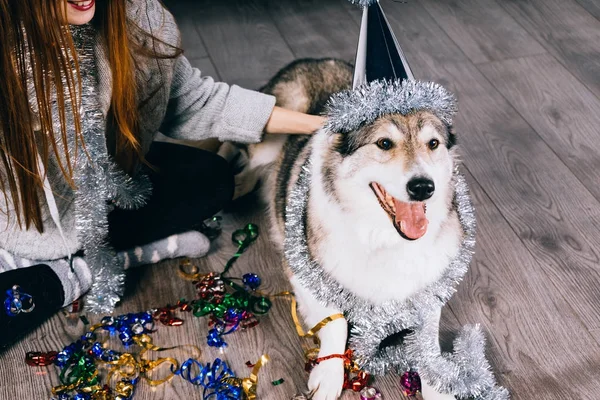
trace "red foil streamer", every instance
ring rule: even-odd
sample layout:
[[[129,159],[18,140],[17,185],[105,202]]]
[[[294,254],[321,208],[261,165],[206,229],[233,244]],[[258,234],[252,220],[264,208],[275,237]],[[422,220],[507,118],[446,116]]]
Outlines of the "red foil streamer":
[[[30,352],[26,353],[26,357],[25,361],[27,365],[34,366],[48,366],[54,364],[58,353],[54,351],[45,353],[41,352]]]

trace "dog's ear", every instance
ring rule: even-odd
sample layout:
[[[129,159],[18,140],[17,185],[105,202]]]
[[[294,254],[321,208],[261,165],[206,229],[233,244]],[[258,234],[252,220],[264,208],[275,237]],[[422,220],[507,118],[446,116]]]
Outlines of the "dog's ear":
[[[446,142],[447,144],[447,148],[450,149],[456,145],[457,144],[457,140],[455,132],[454,127],[453,125],[446,125],[447,134],[447,138]]]

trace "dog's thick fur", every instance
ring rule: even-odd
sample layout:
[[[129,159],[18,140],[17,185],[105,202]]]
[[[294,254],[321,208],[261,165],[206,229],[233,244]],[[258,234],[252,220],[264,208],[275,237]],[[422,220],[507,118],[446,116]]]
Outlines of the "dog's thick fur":
[[[307,237],[311,254],[329,274],[354,293],[377,304],[390,299],[403,300],[438,279],[458,250],[463,236],[453,201],[452,177],[455,163],[454,136],[450,128],[431,113],[422,111],[407,115],[386,115],[354,132],[343,134],[320,131],[311,136],[274,135],[266,137],[262,143],[242,149],[245,166],[237,177],[236,196],[241,196],[252,190],[260,178],[262,182],[262,194],[269,206],[273,241],[281,247],[284,237],[285,209],[289,194],[307,157],[311,156],[312,178],[307,209]],[[300,60],[283,69],[263,90],[276,96],[278,105],[298,111],[312,113],[321,113],[331,93],[350,88],[352,67],[342,61],[327,60]],[[375,181],[389,194],[403,203],[412,201],[407,191],[407,183],[414,178],[427,178],[435,184],[434,196],[425,200],[428,225],[425,235],[416,240],[409,240],[400,234],[370,186]],[[340,395],[343,378],[343,362],[335,358],[318,364],[311,373],[308,384],[316,400],[335,399]],[[324,306],[315,299],[308,288],[302,287],[287,268],[305,323],[311,327],[326,317],[340,311],[334,308]],[[321,348],[319,356],[344,353],[346,344],[348,323],[341,319],[330,323],[320,331]],[[424,382],[423,393],[425,400],[452,399],[449,395],[439,394]],[[220,153],[231,160],[236,151],[233,145],[225,144]],[[377,145],[381,138],[388,138],[394,146],[385,151]],[[439,142],[439,146],[429,146],[433,138]],[[439,309],[437,320],[432,322],[439,326]]]

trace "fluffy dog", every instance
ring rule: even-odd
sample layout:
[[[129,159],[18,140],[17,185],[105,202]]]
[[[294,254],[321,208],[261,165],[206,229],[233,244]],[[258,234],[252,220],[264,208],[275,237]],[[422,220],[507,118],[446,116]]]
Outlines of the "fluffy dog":
[[[236,179],[236,198],[252,190],[258,181],[262,181],[262,196],[269,206],[273,241],[281,247],[284,242],[286,211],[292,189],[307,158],[310,162],[311,176],[305,219],[306,237],[310,254],[326,272],[350,292],[377,305],[392,300],[402,301],[439,279],[446,268],[459,251],[463,234],[453,200],[454,190],[452,180],[456,162],[455,137],[449,126],[432,112],[420,111],[406,114],[386,114],[352,132],[338,133],[325,128],[311,136],[267,136],[263,142],[241,149],[243,169]],[[307,113],[322,113],[331,94],[351,87],[352,67],[346,63],[331,59],[319,60],[300,60],[286,67],[263,88],[264,92],[275,95],[279,106]],[[340,396],[344,375],[343,361],[337,357],[317,364],[311,373],[308,384],[315,400],[333,400]],[[326,317],[341,312],[337,307],[317,300],[309,288],[304,286],[286,266],[305,324],[312,327]],[[319,357],[345,352],[348,330],[346,319],[338,319],[326,325],[319,333],[321,345]],[[451,395],[440,394],[424,382],[423,395],[426,400],[454,399]],[[226,143],[219,152],[231,160],[239,148]],[[440,309],[433,310],[436,333],[439,325]]]

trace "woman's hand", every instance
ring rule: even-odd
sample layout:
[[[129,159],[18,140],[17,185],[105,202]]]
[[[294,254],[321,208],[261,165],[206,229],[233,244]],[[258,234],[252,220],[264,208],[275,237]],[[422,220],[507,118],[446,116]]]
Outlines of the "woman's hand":
[[[269,119],[265,128],[265,132],[271,134],[311,134],[323,127],[326,120],[324,117],[302,113],[275,106],[273,112]]]

